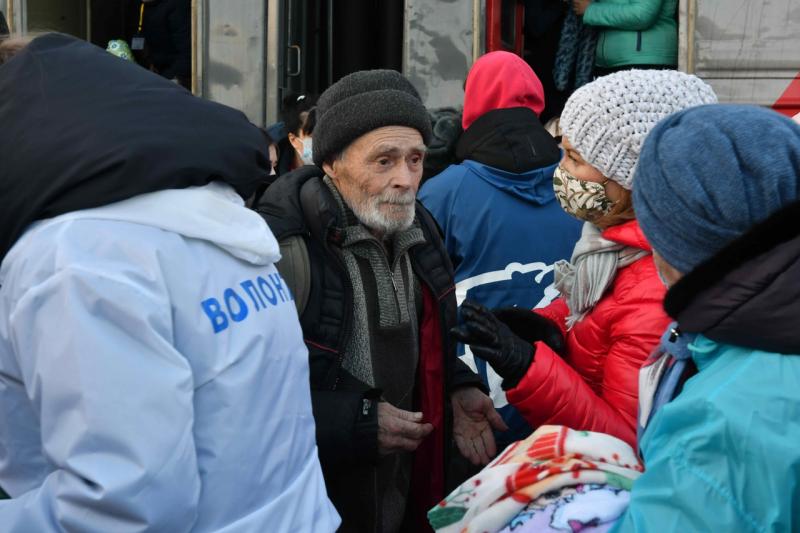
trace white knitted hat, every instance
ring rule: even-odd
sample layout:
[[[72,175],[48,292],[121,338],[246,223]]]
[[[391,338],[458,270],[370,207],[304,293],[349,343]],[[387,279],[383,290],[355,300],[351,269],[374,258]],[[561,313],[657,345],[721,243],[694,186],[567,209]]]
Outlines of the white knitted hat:
[[[711,87],[696,76],[672,70],[627,70],[605,76],[581,87],[570,96],[562,113],[560,123],[563,133],[584,160],[602,172],[604,176],[616,182],[626,189],[631,190],[636,165],[645,137],[660,120],[673,113],[690,107],[717,102],[717,98]]]

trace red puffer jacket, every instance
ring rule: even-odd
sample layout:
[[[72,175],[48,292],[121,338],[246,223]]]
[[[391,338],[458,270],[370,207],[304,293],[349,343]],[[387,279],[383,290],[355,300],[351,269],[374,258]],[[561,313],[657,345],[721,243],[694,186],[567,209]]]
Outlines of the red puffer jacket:
[[[569,311],[564,299],[558,299],[546,308],[536,311],[561,326],[566,339],[567,351],[563,359],[542,342],[537,343],[534,361],[517,387],[507,391],[507,399],[516,406],[534,428],[544,424],[557,424],[580,430],[596,431],[613,435],[636,447],[636,426],[639,368],[656,345],[670,321],[663,309],[662,303],[666,290],[659,278],[652,257],[647,256],[619,271],[611,288],[588,315],[567,332],[565,322]],[[651,250],[636,220],[607,229],[603,234],[606,239],[630,246]]]

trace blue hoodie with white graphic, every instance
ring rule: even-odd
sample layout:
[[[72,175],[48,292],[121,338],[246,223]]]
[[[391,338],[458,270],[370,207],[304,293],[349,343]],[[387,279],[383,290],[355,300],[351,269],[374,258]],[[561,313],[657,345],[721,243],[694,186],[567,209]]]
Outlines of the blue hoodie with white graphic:
[[[518,107],[491,111],[478,119],[465,131],[458,144],[457,155],[464,162],[450,167],[424,184],[418,197],[441,226],[446,247],[454,265],[457,296],[459,306],[467,297],[490,308],[516,306],[523,308],[544,307],[559,295],[553,285],[553,266],[556,261],[569,258],[580,235],[581,223],[564,212],[556,200],[552,183],[553,173],[560,158],[558,146],[530,109]],[[459,354],[488,382],[495,405],[511,429],[497,436],[499,450],[511,442],[528,436],[532,429],[516,410],[506,401],[499,376],[482,360],[474,358],[468,348],[460,345]]]

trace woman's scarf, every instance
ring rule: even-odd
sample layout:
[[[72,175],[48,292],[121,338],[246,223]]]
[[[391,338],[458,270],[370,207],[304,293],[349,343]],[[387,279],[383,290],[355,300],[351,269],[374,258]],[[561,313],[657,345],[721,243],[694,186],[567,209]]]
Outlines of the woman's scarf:
[[[555,287],[565,299],[570,310],[567,322],[568,329],[587,315],[599,301],[615,279],[618,270],[630,265],[649,254],[647,251],[613,242],[604,238],[600,229],[592,223],[584,223],[581,237],[574,249],[571,262],[559,261],[555,264]]]
[[[583,24],[582,18],[575,14],[574,10],[569,8],[563,23],[553,72],[553,76],[556,87],[559,91],[575,90],[592,81],[598,37],[598,32],[594,27]]]

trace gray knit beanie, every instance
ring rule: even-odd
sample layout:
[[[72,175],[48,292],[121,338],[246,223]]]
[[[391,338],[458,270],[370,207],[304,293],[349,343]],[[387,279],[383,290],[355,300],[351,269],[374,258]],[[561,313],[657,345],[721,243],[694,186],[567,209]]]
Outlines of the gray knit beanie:
[[[567,101],[560,122],[563,133],[584,160],[602,172],[607,177],[628,190],[632,189],[635,168],[644,139],[659,121],[672,113],[695,106],[717,102],[717,98],[710,86],[695,76],[672,70],[627,70],[604,76],[576,90]]]
[[[405,126],[419,130],[425,144],[429,144],[432,134],[430,119],[417,91],[404,75],[392,70],[372,70],[355,72],[342,78],[323,92],[317,103],[317,123],[313,132],[313,161],[318,167],[344,149],[359,137],[376,129],[388,126]]]

